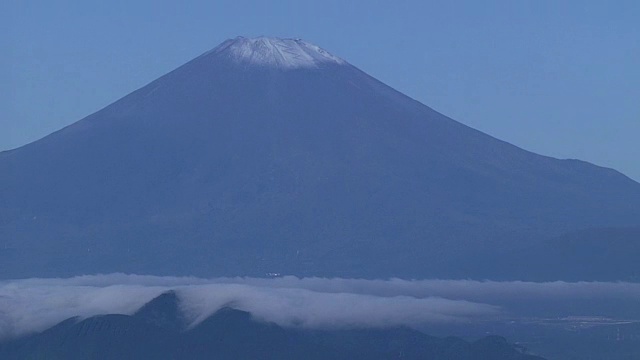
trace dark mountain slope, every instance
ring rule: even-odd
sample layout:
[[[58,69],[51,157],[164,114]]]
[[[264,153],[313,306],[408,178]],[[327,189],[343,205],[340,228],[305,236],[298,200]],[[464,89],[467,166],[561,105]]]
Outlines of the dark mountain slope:
[[[593,281],[604,281],[615,280],[635,282],[640,281],[640,228],[636,227],[629,228],[596,228],[568,233],[543,241],[528,244],[520,249],[514,251],[498,250],[487,256],[486,261],[494,264],[495,273],[490,274],[490,278],[516,280],[545,281],[556,280],[561,273],[563,280],[570,281],[588,280]],[[482,265],[469,261],[465,272],[483,271]],[[518,277],[512,274],[522,274],[522,269],[528,269],[526,278]]]
[[[0,343],[0,358],[5,359],[107,359],[171,359],[170,355],[175,348],[177,332],[167,330],[125,315],[106,315],[89,318],[79,322],[75,319],[70,319],[40,334],[6,343]]]
[[[139,309],[133,316],[134,317],[146,323],[152,324],[162,328],[177,331],[184,330],[187,324],[180,311],[179,306],[179,300],[175,291],[170,291],[160,295]]]
[[[227,359],[390,359],[399,357],[405,359],[425,359],[478,360],[483,359],[506,360],[535,360],[540,358],[522,354],[517,348],[498,337],[484,338],[472,344],[457,338],[442,339],[429,336],[408,328],[345,330],[309,330],[282,328],[274,324],[254,321],[248,313],[227,308],[220,310],[192,329],[184,331],[177,327],[158,326],[157,318],[171,318],[174,314],[172,307],[167,305],[170,295],[147,304],[135,316],[115,315],[96,316],[85,320],[70,319],[44,332],[20,339],[0,343],[0,359]],[[156,314],[150,318],[139,314]]]
[[[229,41],[81,121],[43,139],[0,155],[0,275],[4,278],[118,271],[161,274],[227,275],[277,273],[372,277],[418,277],[451,276],[456,261],[499,248],[517,248],[531,241],[589,227],[640,226],[640,185],[615,171],[575,160],[559,160],[530,153],[460,124],[403,95],[316,47],[299,41],[241,38]]]

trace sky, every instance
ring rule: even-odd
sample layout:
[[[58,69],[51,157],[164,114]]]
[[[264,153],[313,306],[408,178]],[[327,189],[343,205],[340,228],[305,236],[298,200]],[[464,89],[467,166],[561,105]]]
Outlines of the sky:
[[[238,36],[268,36],[301,38],[320,46],[398,90],[456,120],[528,150],[559,158],[576,158],[616,169],[640,181],[640,20],[640,2],[636,1],[416,1],[299,0],[265,1],[169,1],[155,0],[67,1],[3,0],[0,4],[0,118],[0,151],[19,147],[85,117],[228,39]]]

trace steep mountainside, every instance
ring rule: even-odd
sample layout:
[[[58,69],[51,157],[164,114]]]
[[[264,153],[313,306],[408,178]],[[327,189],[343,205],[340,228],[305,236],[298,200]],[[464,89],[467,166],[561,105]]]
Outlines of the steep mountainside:
[[[570,231],[596,227],[640,226],[640,185],[616,171],[576,160],[559,160],[530,153],[463,125],[394,90],[316,46],[299,40],[237,38],[229,41],[77,123],[26,146],[0,154],[0,278],[121,271],[153,274],[242,275],[286,274],[373,277],[419,277],[452,276],[460,260],[479,260],[495,249],[513,249]],[[471,278],[483,273],[454,274]]]

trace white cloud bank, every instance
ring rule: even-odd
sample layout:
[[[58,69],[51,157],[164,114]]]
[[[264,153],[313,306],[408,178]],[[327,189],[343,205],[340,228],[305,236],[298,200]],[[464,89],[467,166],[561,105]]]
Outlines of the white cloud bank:
[[[229,306],[251,312],[255,318],[273,322],[286,326],[299,326],[315,328],[350,327],[374,327],[404,325],[417,326],[423,324],[461,322],[495,319],[507,314],[512,303],[525,304],[544,302],[572,302],[577,299],[608,302],[620,299],[636,303],[640,300],[640,284],[588,282],[571,283],[559,282],[543,283],[452,280],[429,280],[411,281],[395,279],[381,280],[307,278],[286,277],[273,279],[243,278],[228,278],[206,279],[186,277],[164,277],[118,274],[111,274],[58,279],[31,279],[0,282],[0,339],[43,330],[61,321],[74,316],[86,317],[102,314],[132,314],[144,304],[166,291],[176,290],[185,316],[193,326],[206,318],[222,307]]]

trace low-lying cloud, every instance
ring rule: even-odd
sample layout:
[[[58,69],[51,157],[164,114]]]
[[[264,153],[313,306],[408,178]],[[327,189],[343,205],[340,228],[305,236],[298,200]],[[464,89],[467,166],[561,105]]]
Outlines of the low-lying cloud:
[[[58,279],[26,279],[0,282],[0,339],[13,337],[45,329],[73,316],[86,317],[103,314],[132,314],[146,303],[166,291],[175,290],[178,295],[185,318],[194,326],[224,306],[229,306],[250,312],[256,319],[273,322],[285,326],[298,326],[310,328],[414,326],[429,324],[484,321],[516,316],[531,316],[530,311],[538,312],[536,316],[602,315],[613,308],[623,312],[626,304],[637,304],[640,299],[640,284],[628,283],[580,282],[576,283],[556,282],[545,283],[454,280],[372,280],[281,277],[273,279],[247,278],[228,278],[206,279],[187,277],[164,277],[118,274],[111,274]]]

